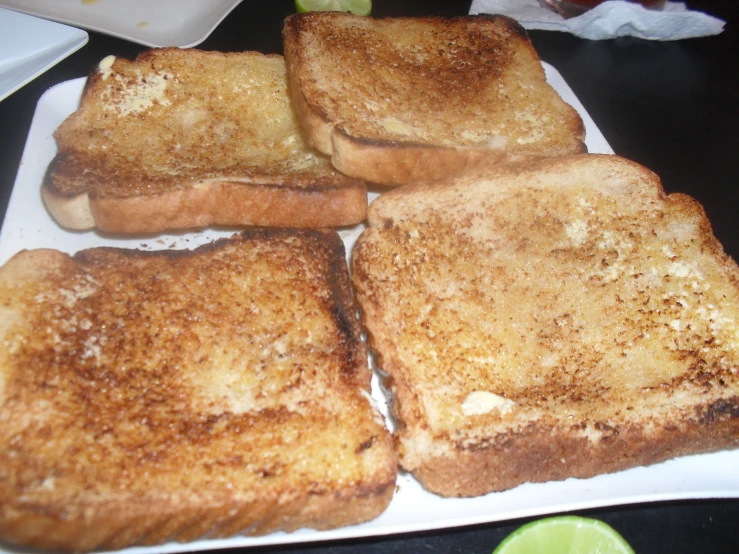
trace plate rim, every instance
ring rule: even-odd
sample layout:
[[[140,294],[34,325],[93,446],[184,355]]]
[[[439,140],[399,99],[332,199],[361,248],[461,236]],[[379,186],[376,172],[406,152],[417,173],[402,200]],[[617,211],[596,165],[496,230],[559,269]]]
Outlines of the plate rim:
[[[206,19],[207,23],[202,25],[191,25],[183,29],[171,40],[156,40],[157,37],[164,38],[163,34],[147,34],[144,29],[135,28],[131,32],[126,32],[111,26],[95,24],[87,18],[73,17],[66,17],[58,13],[51,6],[51,0],[0,0],[0,6],[29,15],[58,22],[66,25],[78,27],[105,34],[149,47],[173,47],[188,48],[196,46],[203,42],[213,31],[243,0],[201,0],[199,5],[213,4],[212,17]]]

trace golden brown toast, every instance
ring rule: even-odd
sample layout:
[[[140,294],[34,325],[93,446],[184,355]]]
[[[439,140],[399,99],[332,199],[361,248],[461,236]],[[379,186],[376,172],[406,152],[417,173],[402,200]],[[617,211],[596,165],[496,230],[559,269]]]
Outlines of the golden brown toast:
[[[0,268],[2,347],[0,351],[0,538],[33,547],[81,551],[246,534],[253,535],[305,527],[324,529],[370,520],[384,511],[394,492],[397,463],[391,438],[369,396],[370,370],[351,292],[343,245],[335,231],[254,229],[191,251],[146,252],[106,248],[82,251],[72,257],[53,250],[22,251]]]
[[[446,496],[474,496],[524,483],[585,477],[651,463],[686,454],[739,447],[739,269],[716,240],[701,205],[683,194],[665,195],[655,173],[617,156],[583,154],[459,177],[448,185],[403,187],[383,195],[369,206],[368,227],[353,250],[353,284],[379,368],[388,373],[398,427],[401,463],[430,490]]]
[[[477,163],[497,163],[523,156],[554,156],[584,152],[584,125],[579,115],[547,83],[541,62],[524,29],[510,17],[481,15],[446,19],[437,17],[376,19],[333,12],[314,12],[287,17],[282,33],[292,100],[313,146],[330,156],[334,166],[347,175],[386,185],[400,185],[445,177]]]
[[[199,228],[214,225],[258,225],[288,227],[328,227],[354,224],[365,219],[367,199],[365,184],[335,172],[327,158],[309,147],[302,134],[288,95],[284,59],[277,55],[264,55],[256,52],[226,53],[168,48],[144,52],[134,61],[110,57],[103,60],[89,78],[78,110],[65,120],[55,134],[59,149],[43,185],[43,197],[51,214],[61,225],[74,229],[98,228],[115,233],[148,233],[171,229]]]

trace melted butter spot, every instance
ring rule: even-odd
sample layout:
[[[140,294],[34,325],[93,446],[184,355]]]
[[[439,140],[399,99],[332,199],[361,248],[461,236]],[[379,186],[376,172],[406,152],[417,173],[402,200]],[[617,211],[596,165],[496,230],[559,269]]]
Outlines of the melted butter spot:
[[[378,123],[379,125],[389,132],[404,136],[411,136],[413,133],[413,128],[409,125],[395,118],[388,118],[390,117],[379,120]]]
[[[98,66],[100,72],[103,80],[107,80],[112,73],[112,66],[115,61],[116,57],[113,55],[109,55],[101,60]]]
[[[508,413],[514,408],[515,404],[512,400],[503,397],[488,391],[473,391],[467,397],[462,405],[462,410],[465,416],[482,415],[490,413],[497,410],[502,415]]]
[[[164,72],[146,76],[145,79],[140,73],[135,80],[126,83],[120,75],[115,75],[115,80],[120,86],[109,87],[102,95],[105,102],[104,110],[116,112],[120,118],[132,114],[139,114],[147,110],[157,103],[163,106],[171,105],[165,94],[169,79],[174,78],[171,74]]]

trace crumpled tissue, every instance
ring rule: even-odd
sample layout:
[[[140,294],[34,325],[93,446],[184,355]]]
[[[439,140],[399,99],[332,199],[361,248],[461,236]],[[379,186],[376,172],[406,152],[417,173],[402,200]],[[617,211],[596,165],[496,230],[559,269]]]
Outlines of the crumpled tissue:
[[[684,2],[667,2],[663,10],[649,10],[637,4],[620,0],[606,1],[582,15],[567,19],[540,4],[538,0],[473,0],[469,14],[489,13],[506,15],[515,19],[526,29],[554,30],[568,32],[585,39],[598,40],[626,36],[631,36],[651,40],[677,40],[718,34],[722,32],[725,24],[723,20],[698,11],[688,10]]]

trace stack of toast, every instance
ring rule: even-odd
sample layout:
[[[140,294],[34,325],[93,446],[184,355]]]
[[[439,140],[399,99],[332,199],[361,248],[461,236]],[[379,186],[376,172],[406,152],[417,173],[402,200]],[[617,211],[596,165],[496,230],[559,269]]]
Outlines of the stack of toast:
[[[739,269],[721,248],[700,205],[685,195],[666,195],[656,174],[619,156],[586,154],[583,120],[546,82],[540,61],[521,26],[504,16],[377,19],[320,11],[289,17],[283,27],[285,56],[159,48],[131,60],[105,58],[91,73],[78,110],[54,134],[59,148],[41,188],[50,215],[65,229],[96,229],[113,238],[226,225],[247,228],[237,235],[190,251],[148,252],[99,247],[69,255],[50,250],[21,251],[0,269],[3,345],[0,358],[0,537],[31,547],[81,551],[311,527],[322,530],[376,518],[391,501],[399,468],[412,473],[426,489],[442,496],[476,496],[526,483],[597,475],[676,456],[739,447]],[[370,395],[370,347],[387,393],[395,425],[392,434]],[[338,232],[352,225],[366,226],[352,252],[346,252]],[[368,209],[367,188],[381,193]]]
[[[255,225],[310,228],[352,225],[364,220],[368,198],[365,184],[335,171],[327,158],[309,147],[299,127],[287,93],[286,67],[281,56],[256,53],[222,53],[169,48],[145,52],[134,61],[110,57],[102,60],[87,82],[79,109],[63,122],[55,134],[59,150],[50,167],[41,192],[49,212],[63,227],[79,230],[95,228],[112,233],[154,233],[166,230],[202,228],[212,225]]]

